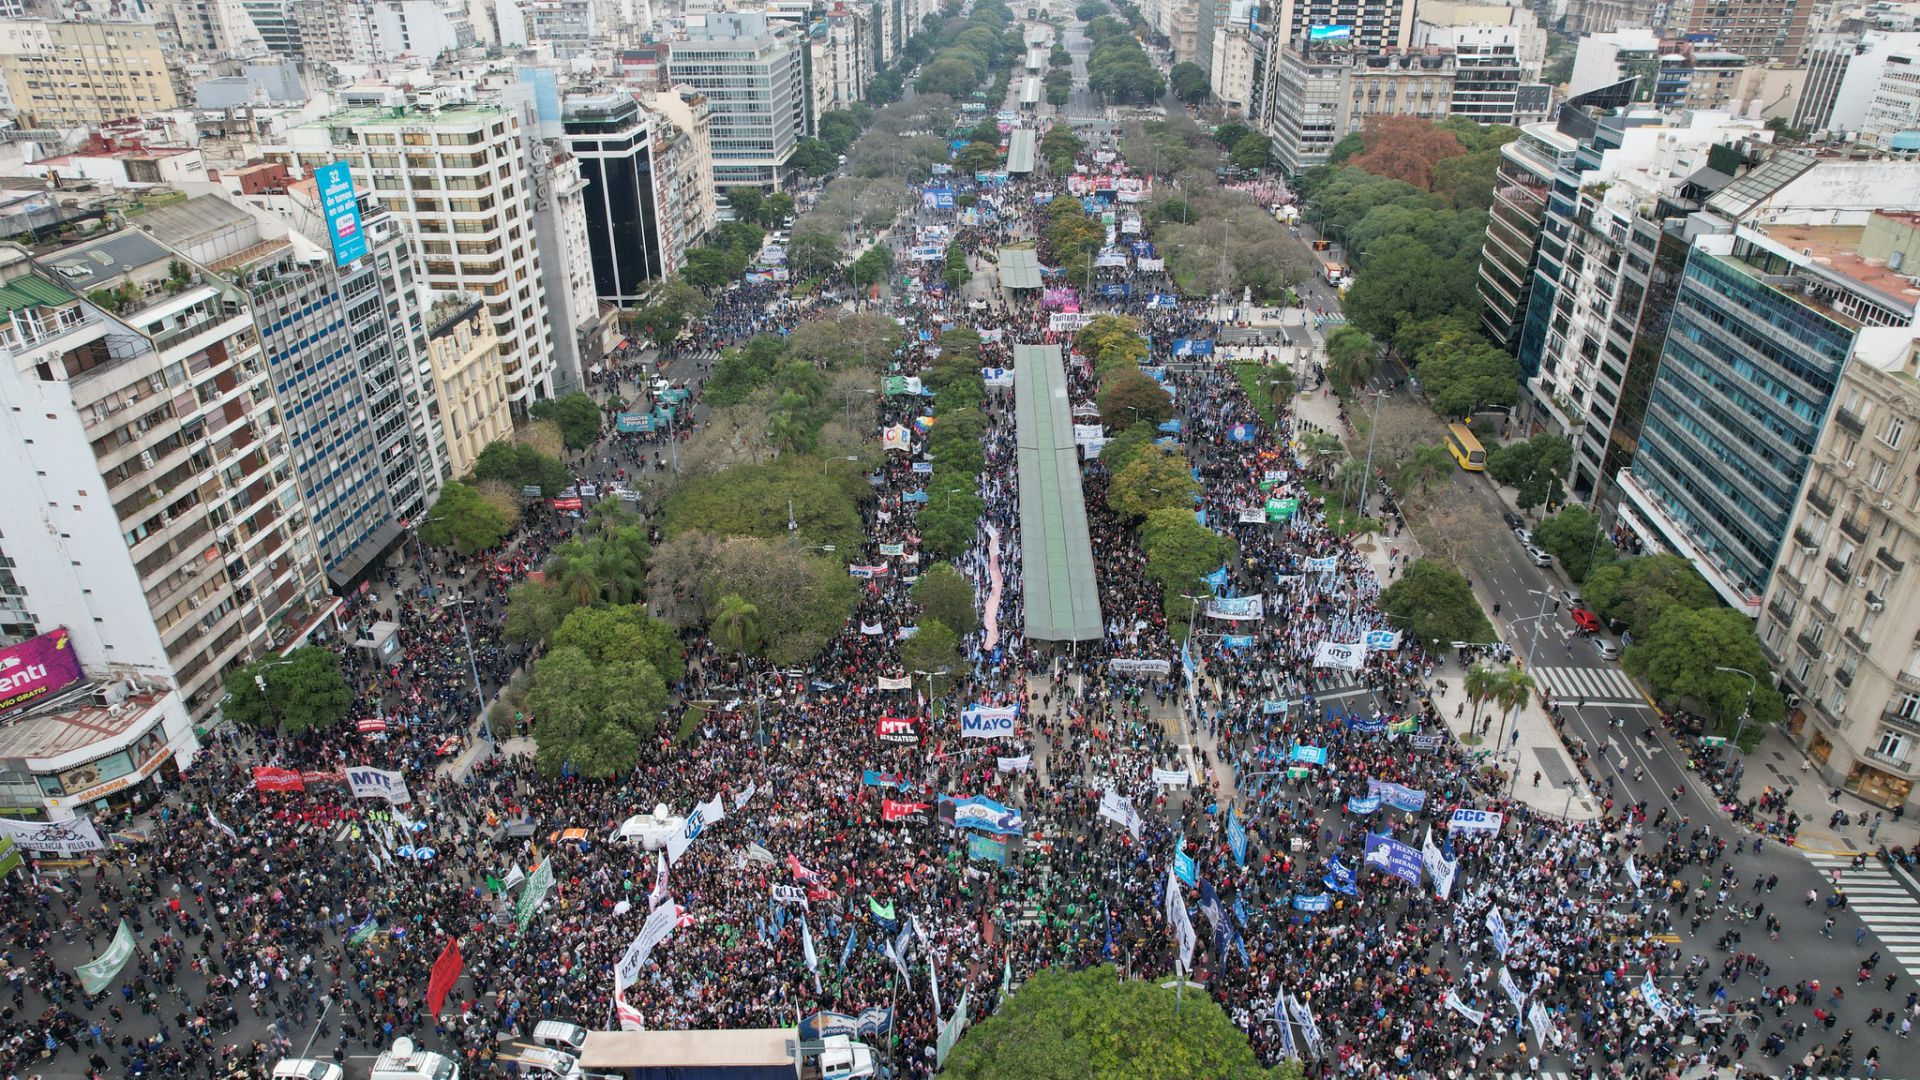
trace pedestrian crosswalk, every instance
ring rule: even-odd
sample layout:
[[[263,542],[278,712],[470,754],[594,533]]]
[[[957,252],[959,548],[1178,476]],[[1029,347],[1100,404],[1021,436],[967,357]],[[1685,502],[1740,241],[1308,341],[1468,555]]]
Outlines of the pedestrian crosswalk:
[[[1884,955],[1897,962],[1909,973],[1920,974],[1920,905],[1906,886],[1879,860],[1869,857],[1861,867],[1854,869],[1851,857],[1803,851],[1807,858],[1830,884],[1835,872],[1839,871],[1839,887],[1847,897],[1847,910],[1859,919]],[[1854,929],[1844,917],[1834,931],[1837,938],[1851,935]],[[1824,895],[1832,890],[1822,889]]]
[[[1538,667],[1532,670],[1536,683],[1558,702],[1569,704],[1584,702],[1589,705],[1641,705],[1646,701],[1639,687],[1623,670],[1614,667],[1598,668],[1566,667]]]
[[[1348,319],[1344,314],[1335,312],[1318,314],[1315,321],[1317,326],[1326,326],[1346,323]]]

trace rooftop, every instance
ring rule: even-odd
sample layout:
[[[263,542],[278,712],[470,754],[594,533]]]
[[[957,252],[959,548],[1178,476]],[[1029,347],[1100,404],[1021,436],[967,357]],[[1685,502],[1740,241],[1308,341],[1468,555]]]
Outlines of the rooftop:
[[[138,230],[124,229],[103,237],[42,254],[39,260],[55,274],[62,285],[81,294],[116,283],[125,273],[172,259],[172,252]]]
[[[1903,298],[1911,306],[1916,300],[1916,290],[1908,276],[1889,268],[1884,260],[1863,258],[1857,252],[1866,226],[1825,226],[1773,224],[1753,228],[1776,242],[1803,253],[1819,265],[1890,298]]]
[[[33,715],[0,726],[0,757],[46,760],[64,756],[147,725],[149,715],[172,690],[129,695],[118,705],[85,704],[68,709]]]
[[[496,106],[471,103],[461,103],[430,108],[365,106],[342,109],[313,122],[312,126],[377,126],[381,125],[404,126],[426,124],[455,124],[480,122],[506,115],[506,109]]]

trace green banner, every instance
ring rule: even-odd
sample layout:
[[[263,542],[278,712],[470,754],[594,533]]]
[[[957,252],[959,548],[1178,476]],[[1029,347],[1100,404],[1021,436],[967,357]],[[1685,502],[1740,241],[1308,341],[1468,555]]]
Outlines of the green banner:
[[[554,883],[552,856],[544,860],[527,880],[526,885],[516,905],[515,916],[518,932],[523,933],[532,920],[545,896]]]
[[[126,920],[122,919],[114,937],[105,950],[97,959],[78,965],[76,969],[84,990],[89,996],[97,994],[113,983],[134,953],[135,943],[133,934]]]
[[[896,911],[894,903],[890,901],[884,906],[880,904],[873,898],[869,897],[870,912],[877,918],[891,922],[896,920]]]
[[[1265,504],[1265,510],[1269,522],[1277,522],[1286,520],[1292,517],[1298,510],[1298,499],[1293,497],[1276,499],[1270,497]]]
[[[953,1017],[941,1024],[937,1034],[936,1049],[936,1069],[942,1067],[957,1040],[967,1026],[970,1001],[970,990],[964,991]]]

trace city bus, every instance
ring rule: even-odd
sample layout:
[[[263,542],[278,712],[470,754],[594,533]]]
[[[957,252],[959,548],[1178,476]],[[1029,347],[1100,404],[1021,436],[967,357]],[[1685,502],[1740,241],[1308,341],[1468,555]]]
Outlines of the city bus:
[[[1448,426],[1447,447],[1461,467],[1468,471],[1484,471],[1486,458],[1485,452],[1478,440],[1465,424],[1456,423]]]

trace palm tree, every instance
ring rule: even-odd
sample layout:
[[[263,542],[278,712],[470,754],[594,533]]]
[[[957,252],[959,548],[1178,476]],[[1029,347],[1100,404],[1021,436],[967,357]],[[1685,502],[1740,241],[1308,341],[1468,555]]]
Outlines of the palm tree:
[[[1463,683],[1466,694],[1475,707],[1469,732],[1477,732],[1478,718],[1482,705],[1495,697],[1500,680],[1499,672],[1483,665],[1472,665],[1467,670]]]
[[[1327,432],[1309,432],[1302,435],[1300,439],[1303,449],[1309,454],[1317,456],[1322,455],[1334,456],[1346,454],[1344,444],[1338,436]]]
[[[1349,325],[1342,325],[1326,338],[1326,376],[1337,392],[1345,393],[1365,385],[1377,367],[1377,348],[1370,335]]]
[[[560,595],[577,607],[589,607],[601,598],[601,578],[595,568],[592,553],[580,542],[570,542],[557,551],[549,562],[546,571],[548,580]]]
[[[1457,463],[1445,445],[1435,443],[1417,448],[1399,468],[1399,479],[1403,490],[1427,494],[1435,484],[1448,477],[1454,472]]]
[[[756,606],[737,594],[730,593],[720,598],[710,628],[713,639],[724,650],[735,653],[744,653],[758,647],[761,635],[760,616]]]
[[[1536,684],[1530,674],[1516,667],[1509,666],[1499,671],[1499,681],[1491,700],[1502,708],[1501,738],[1505,739],[1507,718],[1516,709],[1528,701]]]

